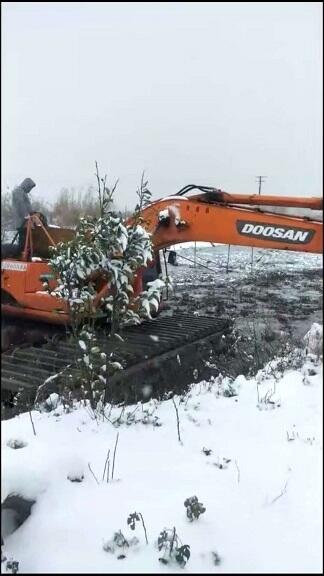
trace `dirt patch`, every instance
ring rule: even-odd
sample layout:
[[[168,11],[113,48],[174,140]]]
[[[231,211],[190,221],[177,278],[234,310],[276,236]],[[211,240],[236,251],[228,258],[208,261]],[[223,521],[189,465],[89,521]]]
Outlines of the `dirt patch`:
[[[255,264],[252,269],[247,251],[237,248],[233,257],[233,262],[227,274],[224,264],[224,246],[200,250],[208,263],[213,262],[213,274],[198,266],[199,256],[195,266],[178,258],[179,266],[169,268],[169,272],[173,279],[173,291],[170,297],[170,308],[175,311],[190,311],[195,315],[207,315],[233,319],[234,323],[234,336],[239,343],[239,349],[230,361],[234,372],[249,373],[273,355],[280,352],[287,343],[300,346],[303,338],[313,322],[322,320],[323,295],[322,266],[320,257],[295,253],[279,253],[272,250],[270,256],[262,251],[254,252],[254,259],[259,258],[259,265]],[[194,257],[193,249],[186,249],[186,258]]]

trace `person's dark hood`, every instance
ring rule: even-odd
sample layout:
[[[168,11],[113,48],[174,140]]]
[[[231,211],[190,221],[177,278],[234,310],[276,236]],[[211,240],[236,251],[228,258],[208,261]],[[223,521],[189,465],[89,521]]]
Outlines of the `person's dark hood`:
[[[29,193],[36,185],[34,181],[30,178],[26,178],[21,184],[20,187],[27,193]]]

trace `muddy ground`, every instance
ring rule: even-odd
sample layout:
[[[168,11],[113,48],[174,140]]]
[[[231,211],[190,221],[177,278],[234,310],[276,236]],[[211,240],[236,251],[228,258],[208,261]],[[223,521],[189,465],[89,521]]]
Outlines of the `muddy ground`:
[[[168,272],[172,279],[172,290],[169,290],[169,309],[162,314],[169,314],[174,310],[190,311],[196,315],[208,315],[227,317],[233,320],[235,338],[240,342],[238,354],[230,361],[232,372],[253,373],[266,361],[275,354],[280,354],[284,349],[286,344],[301,346],[303,337],[313,322],[322,323],[323,303],[322,258],[318,255],[290,252],[262,250],[253,250],[253,264],[251,249],[231,246],[228,260],[228,248],[224,246],[206,246],[197,247],[195,252],[193,247],[177,249],[177,266],[168,265]]]
[[[197,316],[210,316],[231,320],[233,328],[230,335],[224,340],[224,351],[220,354],[215,350],[210,358],[212,363],[216,363],[215,370],[234,377],[239,374],[252,375],[276,354],[281,355],[286,353],[288,347],[303,346],[303,338],[313,322],[322,322],[323,289],[322,274],[322,259],[319,255],[267,250],[254,250],[252,264],[251,249],[231,247],[229,254],[226,246],[203,245],[194,250],[193,246],[184,247],[177,250],[177,266],[168,265],[167,271],[172,280],[167,301],[163,302],[165,307],[160,316],[173,315],[174,311],[184,312]],[[15,329],[15,345],[26,343],[33,345],[51,339],[51,332],[44,331],[44,327],[30,328],[27,324],[24,328],[20,324],[9,328]]]

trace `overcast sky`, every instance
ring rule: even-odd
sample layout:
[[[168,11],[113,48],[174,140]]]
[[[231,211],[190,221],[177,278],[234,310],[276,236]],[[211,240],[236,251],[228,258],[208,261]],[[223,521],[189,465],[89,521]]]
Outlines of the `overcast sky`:
[[[2,190],[12,187],[26,177],[32,177],[38,185],[31,194],[52,201],[62,187],[79,187],[94,184],[94,160],[112,183],[119,176],[118,204],[133,207],[135,203],[134,193],[144,168],[154,197],[166,196],[191,183],[214,186],[230,192],[253,193],[257,191],[256,174],[268,175],[262,193],[296,195],[322,195],[322,2],[195,3],[191,2],[106,3],[88,2],[2,2]]]

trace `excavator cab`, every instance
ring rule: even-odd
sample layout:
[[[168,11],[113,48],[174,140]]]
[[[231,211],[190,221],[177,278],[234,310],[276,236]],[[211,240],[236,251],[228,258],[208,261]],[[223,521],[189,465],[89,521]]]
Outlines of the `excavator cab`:
[[[60,242],[64,242],[73,239],[75,232],[71,229],[47,225],[46,220],[42,214],[34,212],[26,220],[24,231],[24,247],[22,251],[18,241],[18,237],[19,233],[17,232],[10,243],[5,243],[1,245],[1,261],[5,258],[11,258],[19,260],[29,261],[33,258],[38,258],[47,260],[50,256],[49,247],[55,245]]]
[[[56,297],[50,295],[44,291],[43,281],[55,284],[55,278],[49,269],[48,262],[50,254],[49,247],[53,246],[59,242],[71,240],[76,233],[70,229],[47,226],[38,213],[34,213],[26,219],[23,250],[18,241],[18,232],[11,242],[1,246],[1,302],[4,315],[26,318],[37,319],[56,324],[65,324],[68,318],[65,302],[58,302]]]

